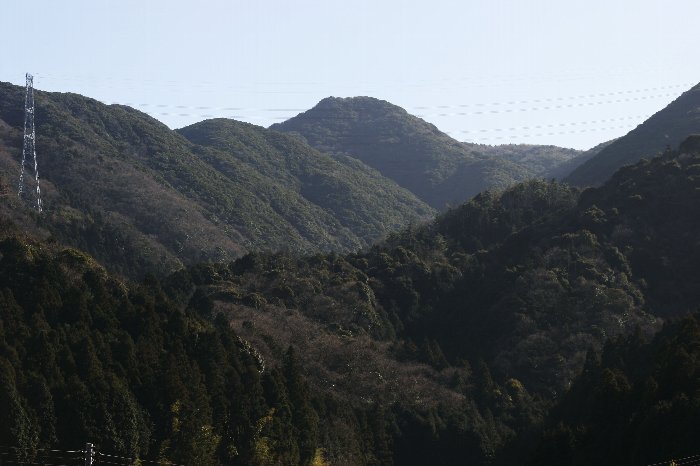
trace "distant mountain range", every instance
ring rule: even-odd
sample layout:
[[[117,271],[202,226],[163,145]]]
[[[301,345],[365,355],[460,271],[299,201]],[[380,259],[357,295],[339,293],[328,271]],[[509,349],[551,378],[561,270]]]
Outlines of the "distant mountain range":
[[[201,261],[224,262],[251,251],[338,252],[356,251],[407,225],[431,220],[437,210],[460,204],[483,190],[500,190],[526,179],[562,179],[581,185],[600,183],[619,167],[662,150],[691,133],[700,131],[700,86],[696,86],[627,135],[584,152],[552,146],[530,145],[489,146],[459,142],[396,105],[369,97],[325,98],[310,110],[268,129],[228,119],[211,119],[174,131],[152,118],[127,106],[106,105],[80,95],[36,92],[37,143],[46,209],[40,218],[18,205],[14,196],[22,138],[23,116],[23,88],[0,82],[0,189],[5,200],[0,206],[8,219],[43,238],[51,237],[88,251],[115,271],[134,278],[148,272],[161,274]]]
[[[139,276],[146,272],[163,273],[200,261],[227,261],[250,251],[283,250],[302,252],[357,250],[404,226],[430,219],[436,210],[460,202],[485,189],[500,189],[523,179],[558,177],[563,168],[582,158],[582,152],[550,146],[483,146],[458,142],[422,120],[389,103],[370,98],[324,99],[312,110],[270,129],[225,119],[207,120],[173,132],[153,118],[126,106],[106,105],[80,95],[36,92],[37,144],[46,211],[40,219],[20,207],[12,196],[18,173],[23,121],[23,89],[3,82],[0,86],[0,180],[6,194],[2,209],[17,224],[29,226],[41,237],[52,237],[90,252],[113,270],[128,276]]]
[[[700,83],[684,93],[666,107],[655,114],[626,135],[618,139],[601,150],[597,154],[578,166],[564,180],[579,186],[600,185],[611,176],[615,171],[623,166],[632,164],[644,157],[651,158],[668,148],[676,148],[688,135],[700,133]]]
[[[116,457],[182,464],[398,464],[659,464],[696,456],[700,403],[700,323],[690,315],[700,304],[700,136],[688,136],[678,148],[615,170],[600,186],[584,190],[567,183],[535,179],[497,190],[519,178],[558,177],[579,163],[627,163],[601,156],[642,136],[658,140],[651,127],[584,152],[547,146],[482,146],[459,143],[395,106],[373,99],[325,99],[317,107],[329,109],[324,120],[300,116],[271,130],[226,119],[208,120],[174,131],[142,113],[71,94],[37,93],[37,133],[46,209],[40,216],[17,198],[16,185],[23,121],[21,88],[0,83],[0,444],[2,457],[18,463],[47,462],[49,451],[67,450],[89,439]],[[671,105],[685,105],[664,116],[674,136],[693,129],[692,91]],[[434,213],[479,186],[490,187],[466,202]]]
[[[196,288],[211,299],[210,307],[227,316],[237,331],[270,361],[281,358],[279,348],[295,344],[313,391],[359,407],[383,402],[394,415],[393,454],[394,464],[524,464],[529,456],[546,459],[532,464],[563,464],[555,458],[576,458],[575,452],[624,458],[630,448],[640,454],[638,464],[647,464],[660,455],[691,454],[697,443],[685,427],[697,424],[700,325],[694,322],[687,336],[666,329],[680,341],[666,341],[667,350],[654,358],[641,358],[614,347],[638,346],[661,328],[663,318],[683,316],[700,302],[699,238],[700,222],[694,213],[700,202],[700,137],[692,137],[668,154],[618,170],[602,187],[582,191],[566,184],[532,180],[499,192],[486,192],[438,216],[432,223],[403,230],[359,254],[297,258],[286,255],[251,254],[228,266],[212,270],[192,269],[189,276],[201,284]],[[619,445],[607,439],[606,420],[615,420],[619,432],[638,443]],[[554,432],[569,435],[555,438],[540,429],[545,413],[552,416]],[[670,432],[653,442],[638,442],[640,432],[651,435],[659,429]],[[560,445],[569,438],[597,439],[596,447],[585,442]],[[538,436],[547,450],[534,452]],[[644,417],[653,421],[648,425],[629,422]],[[623,370],[637,386],[631,391]],[[579,429],[590,424],[603,431]],[[596,406],[594,417],[584,406]],[[602,368],[595,355],[603,353]],[[678,421],[666,424],[667,416]]]
[[[551,146],[523,145],[489,146],[459,142],[423,120],[388,102],[369,97],[337,98],[325,98],[311,109],[282,123],[272,125],[271,129],[298,134],[313,147],[336,156],[344,155],[357,158],[408,190],[436,209],[443,209],[448,205],[456,205],[486,189],[500,189],[529,178],[549,178],[563,176],[561,168],[583,154],[579,151]]]
[[[34,226],[33,231],[84,249],[114,270],[133,277],[150,271],[161,274],[201,261],[227,261],[253,250],[285,250],[303,252],[356,250],[409,223],[426,221],[435,211],[407,191],[355,159],[331,157],[316,150],[292,136],[235,121],[211,120],[174,132],[156,120],[127,106],[105,105],[80,95],[36,92],[37,147],[46,210],[40,218],[18,205],[14,193],[19,171],[23,122],[23,88],[2,83],[0,87],[0,182],[5,193],[2,209],[15,223]]]
[[[694,317],[678,319],[700,303],[700,221],[696,213],[700,198],[700,137],[689,137],[677,151],[621,169],[602,187],[583,190],[561,183],[532,180],[499,192],[485,192],[427,224],[405,228],[361,253],[343,254],[252,253],[226,264],[199,263],[161,278],[150,276],[137,284],[109,274],[90,255],[57,242],[28,240],[22,231],[0,230],[0,433],[5,444],[19,447],[6,454],[21,463],[36,462],[45,449],[66,449],[88,438],[112,454],[192,465],[247,464],[478,464],[653,464],[665,459],[688,457],[696,452],[700,397],[700,326]],[[216,138],[221,121],[183,130],[194,138]],[[653,340],[665,317],[673,318]]]

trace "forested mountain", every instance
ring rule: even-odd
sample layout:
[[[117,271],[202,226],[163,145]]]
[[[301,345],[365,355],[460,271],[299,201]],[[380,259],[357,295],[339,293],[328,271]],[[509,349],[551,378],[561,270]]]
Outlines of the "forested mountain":
[[[397,464],[518,462],[545,411],[569,389],[591,352],[601,351],[606,341],[618,335],[651,335],[660,327],[661,319],[695,310],[700,302],[700,275],[692,265],[698,260],[700,223],[692,211],[699,203],[700,179],[695,173],[700,161],[700,139],[689,139],[678,151],[622,170],[604,187],[582,193],[557,183],[529,182],[500,193],[484,194],[436,219],[431,225],[407,230],[361,254],[300,259],[285,255],[249,255],[227,268],[200,269],[190,277],[212,301],[211,310],[224,312],[242,335],[270,360],[281,360],[283,347],[296,344],[313,391],[333,394],[358,404],[382,400],[399,429],[393,432],[393,457]],[[639,461],[675,448],[672,443],[661,443],[658,450],[651,449]]]
[[[674,464],[695,464],[699,456],[697,434],[700,429],[700,327],[695,316],[669,322],[659,334],[649,341],[637,334],[614,340],[607,344],[602,353],[587,360],[582,374],[548,417],[542,437],[526,463],[532,465],[582,465],[586,464],[621,465]]]
[[[645,464],[686,453],[693,447],[689,437],[675,437],[694,426],[696,324],[691,321],[671,326],[649,341],[665,320],[697,309],[700,301],[699,243],[700,219],[695,213],[700,200],[700,136],[661,156],[621,170],[601,188],[582,191],[556,182],[530,181],[499,192],[486,192],[424,225],[407,228],[362,253],[345,254],[252,253],[227,264],[208,263],[189,267],[162,279],[149,277],[139,286],[115,280],[83,252],[21,238],[20,226],[4,223],[0,247],[1,309],[0,330],[0,445],[22,445],[29,460],[37,447],[80,444],[89,439],[108,452],[194,464],[385,464],[522,464],[528,457],[532,464]],[[629,444],[653,437],[671,419],[680,423],[626,457]],[[216,121],[213,128],[191,128],[191,137],[219,139]]]
[[[19,447],[19,451],[2,449],[2,464],[34,462],[37,453],[50,446],[81,446],[90,438],[104,451],[167,463],[172,460],[189,465],[240,464],[271,464],[272,458],[288,464],[307,464],[317,455],[318,417],[310,405],[309,393],[293,350],[287,351],[283,365],[264,368],[243,340],[237,337],[224,318],[207,321],[166,294],[154,277],[133,288],[109,276],[94,260],[80,251],[8,237],[0,243],[0,415],[0,445]],[[75,464],[64,458],[61,463]]]
[[[557,167],[579,155],[580,151],[549,146],[518,145],[492,146],[462,143],[441,132],[434,126],[408,113],[403,109],[388,102],[368,97],[340,98],[331,97],[322,100],[313,108],[271,128],[300,135],[311,145],[322,151],[337,155],[341,154],[357,158],[398,183],[435,208],[444,209],[448,204],[456,205],[486,189],[502,189],[516,182],[531,178],[552,178],[557,172]]]
[[[486,145],[464,144],[489,156],[502,158],[525,168],[528,172],[530,177],[544,179],[561,178],[560,174],[566,165],[575,163],[587,152],[550,145],[516,144]]]
[[[559,180],[563,180],[574,170],[581,165],[595,156],[605,148],[617,140],[616,138],[599,144],[585,151],[581,152],[568,160],[564,160],[554,166],[545,173],[549,176],[545,177]],[[538,148],[542,146],[534,146]]]
[[[593,157],[573,170],[565,180],[578,186],[593,186],[602,184],[617,170],[623,166],[632,164],[644,157],[653,157],[670,147],[675,147],[690,135],[700,133],[700,83],[684,93],[666,107],[658,112],[626,135],[616,140]]]
[[[41,218],[27,213],[12,194],[18,178],[22,139],[24,89],[0,82],[0,185],[3,191],[2,213],[41,237],[51,237],[89,252],[113,271],[140,278],[145,272],[168,273],[183,265],[206,261],[225,262],[252,250],[286,250],[298,252],[331,251],[345,252],[359,249],[402,226],[432,217],[432,209],[402,188],[356,160],[335,158],[321,153],[293,137],[251,125],[215,120],[183,130],[183,134],[210,145],[196,144],[152,118],[129,107],[103,104],[80,95],[36,92],[37,147],[45,210]]]
[[[279,198],[269,194],[273,207],[305,237],[310,239],[313,246],[307,246],[306,251],[329,249],[337,251],[358,249],[353,245],[340,245],[329,248],[321,246],[331,239],[324,237],[323,225],[332,233],[331,227],[348,230],[356,238],[355,242],[365,246],[411,222],[426,221],[434,211],[409,193],[364,164],[349,157],[336,159],[315,150],[290,135],[233,120],[218,119],[201,122],[176,131],[198,146],[219,151],[226,157],[214,157],[211,151],[195,149],[195,153],[237,183],[246,184],[240,173],[247,165],[263,180],[249,185],[251,191],[266,190],[269,184],[280,191]],[[266,237],[270,232],[260,225],[255,237]],[[256,209],[253,205],[245,209]]]

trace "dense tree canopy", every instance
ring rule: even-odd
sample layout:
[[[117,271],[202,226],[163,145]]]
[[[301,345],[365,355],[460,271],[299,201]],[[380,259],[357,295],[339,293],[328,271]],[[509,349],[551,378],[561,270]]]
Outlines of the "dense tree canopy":
[[[443,210],[449,205],[457,205],[486,189],[503,189],[517,182],[532,178],[551,178],[568,174],[567,167],[574,168],[568,162],[579,163],[584,160],[574,160],[584,155],[580,151],[553,146],[519,145],[490,146],[460,142],[439,130],[433,125],[388,102],[370,97],[339,98],[329,97],[319,102],[315,107],[288,120],[271,126],[272,129],[297,134],[315,148],[334,155],[339,159],[350,157],[357,159],[374,168],[436,209]]]
[[[698,310],[700,275],[697,269],[700,223],[696,215],[700,183],[700,146],[696,137],[663,156],[619,171],[606,186],[582,192],[557,182],[531,181],[503,191],[485,192],[427,224],[404,229],[361,253],[345,254],[252,253],[227,264],[200,263],[159,279],[151,275],[137,285],[114,278],[87,254],[52,242],[33,241],[17,233],[20,226],[3,221],[0,253],[0,445],[20,445],[30,453],[45,446],[77,446],[93,440],[101,449],[130,456],[195,464],[513,464],[528,457],[532,464],[643,463],[692,453],[696,415],[698,324],[691,318],[672,321],[654,338],[663,321]]]
[[[107,266],[109,270],[139,280],[148,272],[163,276],[184,266],[204,262],[227,262],[247,252],[287,250],[299,253],[355,251],[412,222],[427,221],[434,211],[410,193],[353,158],[337,159],[318,151],[294,137],[254,125],[223,119],[205,121],[177,132],[145,114],[127,106],[106,105],[82,95],[36,92],[37,150],[42,177],[45,214],[40,218],[29,215],[8,197],[0,205],[2,214],[45,238],[51,235],[64,243],[88,252]],[[15,186],[22,146],[24,88],[0,82],[0,186]]]

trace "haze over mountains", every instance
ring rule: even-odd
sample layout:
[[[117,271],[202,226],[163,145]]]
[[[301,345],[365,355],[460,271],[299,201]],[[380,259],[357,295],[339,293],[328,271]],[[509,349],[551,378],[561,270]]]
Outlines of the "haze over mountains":
[[[184,263],[229,260],[251,250],[286,250],[302,252],[356,250],[409,223],[429,220],[434,211],[402,188],[356,160],[333,158],[317,151],[293,137],[243,123],[214,120],[175,132],[144,114],[127,107],[103,104],[78,95],[36,92],[37,149],[39,154],[46,210],[39,226],[62,241],[83,248],[127,275],[177,270]],[[23,88],[4,84],[0,86],[0,148],[2,155],[2,183],[10,193],[19,173],[18,156],[21,152]],[[193,144],[182,133],[195,140],[211,142],[209,146]],[[16,215],[23,216],[23,209],[15,209]],[[236,143],[219,143],[227,138]]]
[[[635,163],[643,157],[653,157],[668,148],[674,148],[684,140],[688,135],[700,133],[700,83],[684,93],[666,107],[655,114],[636,128],[623,137],[610,144],[589,160],[577,167],[566,177],[566,181],[580,186],[599,185],[609,178],[618,168]]]
[[[0,83],[0,459],[12,455],[20,462],[40,462],[50,449],[72,450],[91,440],[103,451],[136,460],[204,466],[237,465],[611,464],[645,465],[698,454],[696,433],[700,427],[700,326],[692,314],[700,309],[700,135],[685,135],[681,144],[649,160],[640,160],[664,135],[695,131],[697,86],[628,135],[584,152],[548,146],[485,146],[461,143],[394,105],[371,98],[325,99],[315,108],[271,129],[225,119],[208,120],[174,131],[138,111],[71,94],[37,93],[37,134],[46,210],[41,216],[17,199],[15,184],[22,139],[23,88]],[[584,160],[603,184],[587,189],[555,181]],[[624,157],[603,157],[619,147],[635,147]]]
[[[486,189],[498,189],[529,178],[550,178],[560,173],[556,168],[580,155],[580,151],[549,146],[490,146],[462,143],[441,132],[434,126],[388,102],[368,97],[342,98],[331,97],[323,100],[310,110],[279,124],[272,125],[271,129],[299,134],[311,145],[322,151],[357,158],[407,189],[436,209],[444,209],[448,204],[455,205]]]
[[[275,129],[288,129],[305,119],[318,127],[303,126],[314,149],[298,137],[231,120],[214,119],[173,131],[148,116],[129,107],[103,104],[78,95],[36,92],[37,143],[47,211],[36,230],[86,250],[115,270],[133,277],[148,272],[164,273],[200,261],[226,261],[254,250],[287,250],[300,252],[357,250],[406,225],[431,219],[435,209],[463,201],[483,189],[500,189],[527,178],[555,176],[561,168],[581,156],[581,152],[549,146],[477,146],[457,142],[427,123],[386,102],[365,98],[323,100],[317,107]],[[0,85],[0,152],[2,156],[2,182],[10,193],[18,172],[17,160],[21,145],[23,88],[4,84]],[[4,203],[6,211],[17,223],[32,224],[38,220],[12,204]],[[320,111],[326,119],[316,118]]]
[[[498,193],[486,193],[422,226],[405,229],[361,254],[251,254],[227,264],[198,264],[159,280],[152,276],[138,285],[113,277],[85,253],[55,243],[33,242],[5,228],[0,246],[0,375],[0,437],[6,444],[23,446],[23,460],[35,459],[37,448],[74,445],[88,438],[111,453],[191,464],[443,464],[576,464],[577,458],[594,458],[603,464],[645,464],[672,456],[692,454],[698,443],[686,432],[697,425],[700,326],[692,317],[666,328],[655,340],[648,338],[661,327],[661,317],[682,316],[700,304],[698,261],[700,222],[694,213],[700,200],[700,139],[690,138],[675,152],[619,170],[603,187],[583,192],[558,182],[530,181]],[[608,419],[614,422],[618,444],[605,435]]]

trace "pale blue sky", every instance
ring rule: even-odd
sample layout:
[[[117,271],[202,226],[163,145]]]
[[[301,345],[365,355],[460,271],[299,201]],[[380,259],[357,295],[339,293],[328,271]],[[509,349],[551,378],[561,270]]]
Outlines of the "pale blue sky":
[[[212,116],[226,116],[266,126],[299,113],[326,96],[368,95],[388,100],[433,123],[457,139],[487,143],[543,143],[582,148],[622,135],[700,80],[700,27],[700,3],[696,0],[590,0],[368,1],[296,0],[292,1],[74,0],[0,1],[4,43],[0,67],[0,80],[22,85],[25,71],[33,72],[38,89],[76,92],[104,101],[130,104],[175,128]]]

